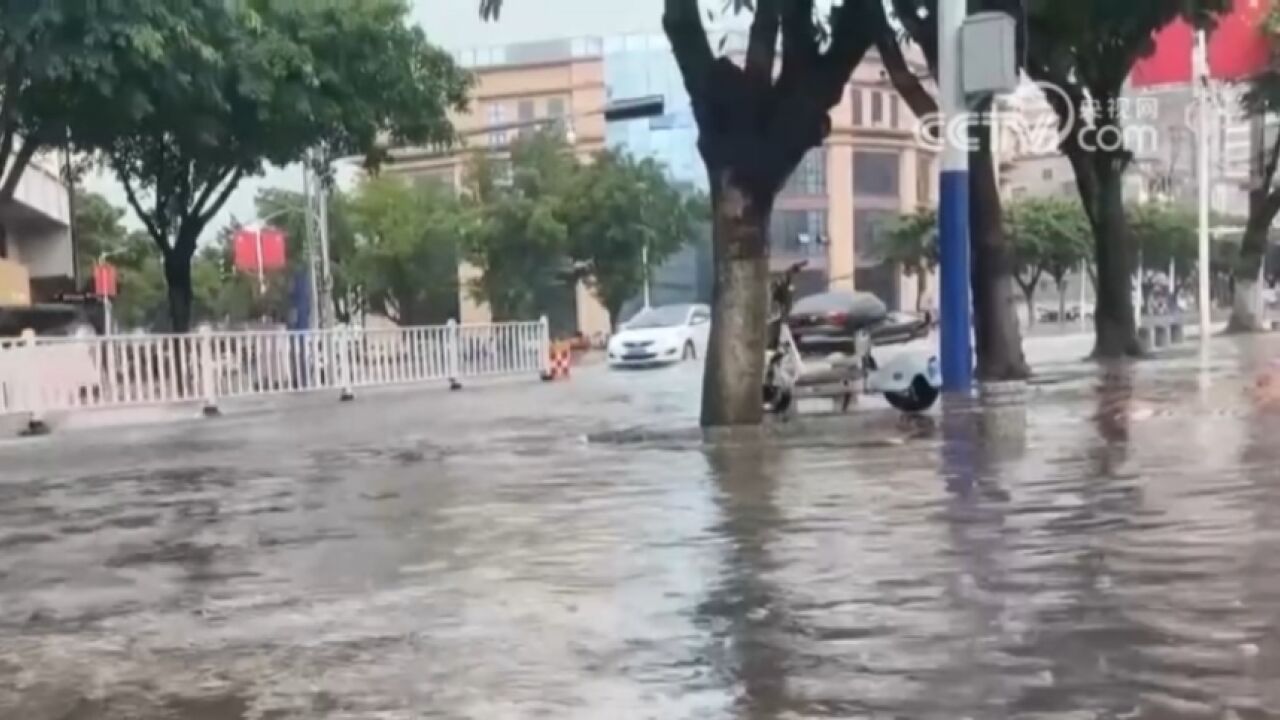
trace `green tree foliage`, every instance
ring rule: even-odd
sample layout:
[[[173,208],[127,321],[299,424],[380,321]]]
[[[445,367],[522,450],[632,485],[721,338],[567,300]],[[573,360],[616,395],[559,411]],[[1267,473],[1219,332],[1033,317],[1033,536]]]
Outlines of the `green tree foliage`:
[[[669,181],[661,164],[607,151],[586,162],[576,158],[557,130],[524,133],[512,146],[510,162],[482,155],[474,156],[468,167],[466,201],[472,212],[465,233],[466,258],[482,272],[469,289],[477,299],[489,302],[496,318],[526,320],[548,314],[555,321],[554,309],[566,299],[577,279],[585,279],[615,321],[624,303],[638,295],[643,286],[643,256],[647,245],[651,267],[655,267],[689,241],[703,216],[701,199],[683,192]]]
[[[1132,303],[1131,280],[1134,253],[1123,202],[1122,178],[1132,159],[1132,152],[1123,146],[1122,120],[1118,101],[1134,63],[1154,50],[1153,35],[1178,17],[1186,17],[1201,26],[1210,24],[1215,16],[1231,4],[1226,0],[1072,0],[1028,0],[1028,70],[1032,77],[1060,90],[1046,95],[1068,131],[1061,148],[1072,164],[1084,207],[1093,231],[1097,272],[1096,357],[1114,357],[1140,354]]]
[[[146,31],[151,13],[158,9],[157,0],[117,0],[108,3],[88,2],[9,2],[0,13],[0,202],[8,205],[32,159],[41,151],[81,143],[86,132],[95,131],[107,108],[117,117],[136,121],[142,110],[132,90],[125,68],[146,62],[162,61],[165,49],[151,39]],[[0,250],[4,249],[5,231],[0,221]]]
[[[1091,231],[1086,214],[1078,201],[1055,198],[1021,200],[1010,205],[1005,214],[1006,232],[1013,245],[1018,269],[1015,278],[1023,292],[1028,312],[1028,321],[1034,323],[1036,319],[1035,295],[1041,279],[1047,276],[1055,281],[1059,294],[1059,318],[1065,316],[1065,279],[1071,272],[1078,269],[1091,254]]]
[[[91,141],[124,186],[131,204],[161,252],[169,293],[171,325],[182,332],[190,325],[192,293],[191,263],[200,235],[244,177],[259,174],[267,163],[281,165],[300,160],[308,149],[317,148],[322,159],[359,154],[375,165],[382,156],[384,142],[416,144],[451,140],[447,111],[464,103],[467,79],[444,52],[428,44],[421,30],[409,26],[405,0],[372,0],[313,3],[283,3],[266,0],[227,3],[222,0],[198,0],[186,3],[165,3],[165,11],[147,29],[150,39],[164,48],[163,60],[130,68],[138,97],[148,110],[141,121],[107,114]]]
[[[350,276],[359,287],[369,310],[386,315],[401,325],[439,324],[458,316],[458,269],[460,239],[468,235],[471,215],[451,188],[432,183],[411,185],[397,178],[378,178],[365,182],[356,192],[350,202],[351,224],[358,240]]]
[[[466,237],[466,255],[481,273],[469,289],[476,298],[488,302],[496,320],[530,320],[545,314],[562,298],[575,273],[568,255],[569,230],[566,222],[564,202],[578,163],[558,135],[548,131],[527,134],[512,145],[510,161],[479,154],[473,155],[467,171],[467,194],[478,224]]]
[[[100,194],[77,190],[74,199],[73,233],[77,246],[77,261],[81,277],[92,278],[92,268],[103,254],[115,252],[124,246],[129,233],[123,223],[125,211],[113,205]]]
[[[1186,287],[1197,277],[1198,265],[1198,220],[1194,211],[1178,206],[1152,203],[1134,206],[1129,209],[1129,221],[1135,250],[1140,258],[1144,276],[1156,273],[1167,273],[1171,266],[1175,267],[1177,276],[1174,280],[1179,290]]]
[[[917,311],[922,312],[931,309],[924,307],[928,278],[939,265],[939,254],[936,210],[929,208],[923,208],[912,213],[901,216],[873,251],[887,262],[899,266],[905,275],[916,278],[917,284]]]
[[[646,249],[649,268],[657,267],[686,244],[697,231],[699,220],[705,217],[703,198],[687,196],[669,182],[661,165],[653,160],[637,160],[625,154],[606,152],[578,170],[566,200],[567,223],[569,230],[569,254],[576,261],[615,325],[619,321],[623,305],[641,293],[644,281]]]

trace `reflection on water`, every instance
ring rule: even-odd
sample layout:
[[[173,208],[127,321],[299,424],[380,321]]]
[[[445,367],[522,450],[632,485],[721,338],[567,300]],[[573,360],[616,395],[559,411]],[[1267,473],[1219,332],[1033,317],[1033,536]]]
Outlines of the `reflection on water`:
[[[1280,419],[1245,392],[1272,352],[1255,349],[1231,358],[1237,369],[1214,374],[1221,392],[1201,393],[1197,364],[1180,360],[1113,367],[1039,391],[1025,408],[948,405],[927,423],[901,423],[888,411],[867,406],[850,418],[807,419],[761,431],[723,433],[701,444],[688,432],[640,432],[636,413],[564,420],[598,434],[588,443],[539,426],[551,387],[496,408],[486,430],[481,406],[465,431],[402,412],[394,440],[359,440],[348,423],[329,437],[315,417],[317,439],[265,449],[221,441],[193,447],[180,465],[90,467],[0,483],[0,717],[229,720],[241,718],[1007,718],[1280,718]],[[579,414],[627,406],[619,388],[592,407],[587,381],[578,379]]]

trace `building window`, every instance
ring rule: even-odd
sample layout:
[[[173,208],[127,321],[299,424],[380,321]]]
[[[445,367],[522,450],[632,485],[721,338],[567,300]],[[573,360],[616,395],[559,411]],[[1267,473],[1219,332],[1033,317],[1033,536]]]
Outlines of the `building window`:
[[[488,104],[486,119],[488,126],[493,127],[502,125],[504,121],[504,109],[502,104],[497,102]],[[489,143],[491,147],[500,147],[506,145],[507,141],[507,134],[505,129],[491,130],[489,133]]]
[[[900,118],[900,103],[897,95],[891,95],[889,99],[890,115],[890,126],[895,129],[899,128]]]
[[[931,206],[933,203],[933,164],[929,158],[922,157],[917,159],[917,204]]]
[[[808,196],[825,195],[827,191],[826,172],[826,166],[827,160],[825,147],[819,147],[809,150],[800,163],[790,176],[783,190],[783,195],[803,195]]]
[[[899,214],[893,211],[874,209],[856,209],[854,213],[854,240],[856,264],[858,268],[875,267],[884,263],[882,250],[888,234]]]
[[[871,126],[878,126],[882,124],[884,120],[883,115],[883,94],[877,91],[871,91]]]
[[[1052,181],[1054,177],[1054,173],[1052,168],[1045,168],[1042,172],[1042,179],[1045,181]]]
[[[770,246],[777,252],[795,255],[823,255],[827,234],[827,212],[823,210],[798,210],[784,209],[773,211],[770,227]]]
[[[851,90],[852,122],[854,126],[860,126],[863,124],[862,101],[862,91],[854,86]]]
[[[854,174],[854,196],[883,197],[900,197],[899,173],[900,154],[894,152],[874,151],[854,152],[853,170]]]
[[[547,116],[553,118],[561,118],[565,116],[565,102],[563,98],[552,98],[547,101]]]

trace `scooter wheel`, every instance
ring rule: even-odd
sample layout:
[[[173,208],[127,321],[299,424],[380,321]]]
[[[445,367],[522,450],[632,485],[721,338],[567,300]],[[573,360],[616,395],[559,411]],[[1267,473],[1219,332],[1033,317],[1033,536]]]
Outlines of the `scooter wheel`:
[[[885,398],[892,407],[904,413],[915,414],[927,411],[935,404],[940,395],[940,391],[934,387],[922,376],[917,376],[906,391],[885,393]]]

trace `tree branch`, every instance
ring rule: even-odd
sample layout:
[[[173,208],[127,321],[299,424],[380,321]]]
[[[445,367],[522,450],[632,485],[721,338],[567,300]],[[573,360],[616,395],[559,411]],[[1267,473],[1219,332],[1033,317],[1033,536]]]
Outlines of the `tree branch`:
[[[1260,186],[1270,194],[1274,194],[1278,191],[1273,187],[1275,176],[1280,165],[1280,132],[1277,136],[1270,149],[1268,158],[1263,170],[1263,175],[1261,179]],[[1266,127],[1266,123],[1264,118],[1262,134],[1265,139]]]
[[[5,173],[6,178],[8,173],[12,171],[9,168],[9,160],[12,154],[14,144],[17,131],[16,127],[13,123],[5,122],[1,131],[4,137],[0,137],[0,173]]]
[[[779,35],[781,10],[778,3],[784,0],[756,0],[754,17],[750,27],[749,38],[744,70],[748,78],[762,86],[767,86],[771,84],[774,72]]]
[[[138,195],[129,177],[115,166],[115,173],[125,191],[127,201],[133,210],[163,254],[167,254],[170,249],[167,236],[159,232],[153,219],[143,208]]]
[[[3,184],[0,188],[0,199],[7,200],[12,199],[19,183],[41,143],[38,133],[34,133],[24,138],[21,146],[7,170]]]
[[[814,22],[814,0],[793,0],[784,4],[781,11],[782,66],[777,85],[781,88],[790,88],[816,68],[819,58],[818,38]]]
[[[923,0],[929,19],[922,19],[918,12],[921,7],[913,0],[891,0],[895,18],[911,38],[921,49],[930,70],[936,74],[938,58],[937,25],[936,21],[937,13],[936,0]]]
[[[238,186],[239,182],[243,179],[244,173],[242,169],[236,169],[228,178],[225,185],[206,210],[198,216],[201,227],[207,224],[224,206]]]
[[[831,30],[832,40],[826,52],[822,55],[820,66],[826,82],[823,94],[833,97],[829,107],[834,106],[843,95],[843,91],[853,71],[887,25],[887,20],[881,0],[845,0],[843,4],[832,11]]]
[[[665,0],[663,19],[663,26],[690,97],[696,105],[705,95],[714,58],[700,15],[698,0]]]
[[[200,216],[206,213],[206,207],[225,182],[237,175],[237,171],[232,168],[225,168],[211,174],[210,179],[203,183],[203,189],[195,202],[188,210],[188,215],[198,220]],[[215,214],[220,207],[216,206],[212,213]],[[239,181],[237,176],[232,184]]]
[[[888,32],[882,32],[877,39],[876,44],[883,64],[893,85],[916,116],[921,119],[938,116],[939,108],[937,101],[924,87],[920,80],[910,68],[897,41],[896,35],[886,23],[885,27]]]

